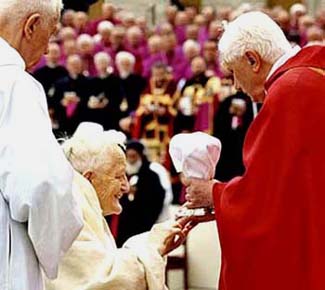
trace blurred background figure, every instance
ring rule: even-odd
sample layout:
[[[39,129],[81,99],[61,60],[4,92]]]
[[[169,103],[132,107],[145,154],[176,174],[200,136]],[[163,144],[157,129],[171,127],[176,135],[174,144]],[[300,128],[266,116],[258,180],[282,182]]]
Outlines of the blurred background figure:
[[[85,121],[95,122],[101,124],[105,130],[112,129],[119,129],[118,125],[121,113],[120,109],[120,105],[122,101],[122,91],[118,77],[112,73],[112,65],[110,56],[104,52],[99,52],[94,56],[94,60],[96,69],[96,76],[90,79],[89,84],[89,96],[83,119]]]
[[[95,43],[93,39],[90,35],[86,34],[82,34],[78,37],[77,42],[77,49],[82,61],[83,73],[84,75],[89,76],[95,76],[96,74],[96,68],[94,62],[94,57]]]
[[[79,123],[83,121],[85,109],[89,95],[89,78],[88,78],[82,74],[83,70],[83,65],[80,56],[76,55],[70,55],[67,60],[67,66],[68,76],[58,80],[54,85],[50,95],[51,100],[50,104],[54,111],[55,117],[58,123],[58,131],[64,135],[65,134],[71,135],[75,130]]]
[[[123,99],[121,105],[121,111],[125,117],[130,115],[130,113],[135,112],[138,107],[140,99],[140,96],[146,85],[146,80],[139,75],[134,73],[134,69],[136,61],[135,56],[128,52],[122,51],[116,55],[115,63],[117,68],[118,75],[120,80],[122,92],[122,97]]]
[[[64,66],[60,65],[61,53],[60,46],[56,43],[50,43],[48,47],[48,52],[46,56],[46,65],[38,69],[34,72],[34,76],[42,85],[48,98],[49,92],[52,88],[55,82],[62,78],[66,77],[69,74]],[[49,97],[48,100],[49,102]]]
[[[150,163],[145,155],[145,147],[140,142],[132,140],[126,145],[126,152],[127,164],[126,171],[130,185],[130,192],[121,198],[121,203],[123,210],[118,219],[117,236],[116,241],[118,246],[120,246],[130,237],[137,234],[150,230],[154,223],[158,220],[163,208],[165,197],[165,189],[163,188],[158,175],[154,171],[150,169]]]

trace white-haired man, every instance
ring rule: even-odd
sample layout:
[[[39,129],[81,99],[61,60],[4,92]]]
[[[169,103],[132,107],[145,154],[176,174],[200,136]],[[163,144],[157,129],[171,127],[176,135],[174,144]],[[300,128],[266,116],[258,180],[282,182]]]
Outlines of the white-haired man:
[[[38,290],[43,289],[42,271],[51,279],[57,276],[59,260],[68,249],[82,227],[82,221],[71,192],[73,171],[52,134],[50,120],[47,112],[46,99],[43,89],[39,83],[28,74],[25,70],[35,65],[47,50],[49,38],[56,31],[62,5],[61,0],[28,1],[28,6],[23,0],[0,0],[0,134],[1,138],[0,149],[1,164],[0,169],[0,290]]]
[[[323,230],[325,226],[324,196],[325,164],[324,140],[325,128],[324,118],[325,112],[325,46],[314,46],[303,48],[292,48],[279,27],[267,16],[260,12],[250,12],[240,16],[227,27],[219,43],[222,64],[233,74],[236,87],[251,96],[254,101],[263,103],[262,109],[248,131],[243,151],[245,174],[225,184],[216,181],[186,180],[188,207],[207,206],[214,205],[217,218],[223,258],[220,289],[235,290],[285,290],[289,289],[302,290],[320,290],[324,288],[325,282],[324,270],[325,266],[325,235]]]
[[[138,107],[141,93],[142,93],[146,86],[146,80],[139,75],[134,73],[134,69],[136,62],[136,58],[130,53],[125,51],[121,51],[116,55],[115,62],[118,72],[122,89],[123,95],[123,101],[121,105],[121,109],[125,116],[129,115],[130,113],[135,111]]]
[[[90,35],[86,34],[82,34],[78,37],[77,42],[77,46],[78,52],[82,60],[83,64],[83,74],[87,76],[95,76],[96,74],[96,70],[94,62],[94,58],[93,58],[95,50],[95,44],[94,40]]]
[[[106,129],[119,129],[118,124],[121,113],[120,110],[121,96],[122,92],[119,79],[116,75],[112,73],[111,60],[110,56],[104,52],[98,52],[94,57],[97,72],[97,76],[91,79],[90,80],[90,91],[89,98],[87,102],[86,116],[85,120],[101,124]]]

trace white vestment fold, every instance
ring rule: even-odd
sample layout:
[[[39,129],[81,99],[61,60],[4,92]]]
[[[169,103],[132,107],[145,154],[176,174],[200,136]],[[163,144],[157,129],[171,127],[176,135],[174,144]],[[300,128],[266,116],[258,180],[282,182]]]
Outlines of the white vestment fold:
[[[42,269],[49,278],[56,278],[60,259],[69,248],[82,227],[81,213],[72,195],[72,184],[73,172],[52,132],[47,109],[45,93],[40,84],[30,75],[25,70],[25,64],[19,53],[0,37],[0,193],[0,290],[39,290],[43,289]]]

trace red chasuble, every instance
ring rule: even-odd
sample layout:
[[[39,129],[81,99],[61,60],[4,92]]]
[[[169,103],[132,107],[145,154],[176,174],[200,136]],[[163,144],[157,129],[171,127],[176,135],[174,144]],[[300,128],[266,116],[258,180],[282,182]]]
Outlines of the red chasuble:
[[[247,134],[243,150],[244,162],[246,170],[244,175],[230,181],[225,187],[217,184],[214,188],[214,199],[222,252],[222,270],[220,278],[220,290],[325,290],[325,47],[315,46],[305,48],[288,61],[273,74],[266,84],[267,95],[261,111],[252,124]]]

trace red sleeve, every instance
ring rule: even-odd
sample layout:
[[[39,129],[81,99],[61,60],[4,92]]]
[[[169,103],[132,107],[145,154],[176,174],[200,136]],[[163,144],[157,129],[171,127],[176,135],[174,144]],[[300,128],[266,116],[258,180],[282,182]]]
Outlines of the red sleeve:
[[[226,183],[220,182],[216,182],[213,187],[213,198],[215,210],[216,215],[217,217],[220,207],[220,200],[222,192],[226,186],[228,184]]]

